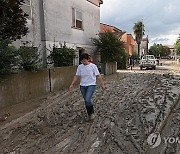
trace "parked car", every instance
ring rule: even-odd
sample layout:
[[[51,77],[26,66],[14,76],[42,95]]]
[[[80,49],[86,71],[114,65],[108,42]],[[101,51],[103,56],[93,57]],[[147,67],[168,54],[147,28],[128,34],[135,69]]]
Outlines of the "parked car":
[[[151,68],[155,70],[156,68],[157,61],[154,55],[144,55],[140,61],[140,64],[139,64],[141,71],[143,68],[147,68],[147,69]]]

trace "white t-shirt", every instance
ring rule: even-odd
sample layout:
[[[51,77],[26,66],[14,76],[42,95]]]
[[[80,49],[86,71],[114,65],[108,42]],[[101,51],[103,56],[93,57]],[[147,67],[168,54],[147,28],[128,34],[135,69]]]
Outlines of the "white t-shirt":
[[[78,66],[76,74],[78,76],[80,76],[80,85],[83,86],[96,85],[96,76],[100,74],[96,65],[92,63],[91,63],[87,65],[82,64]]]

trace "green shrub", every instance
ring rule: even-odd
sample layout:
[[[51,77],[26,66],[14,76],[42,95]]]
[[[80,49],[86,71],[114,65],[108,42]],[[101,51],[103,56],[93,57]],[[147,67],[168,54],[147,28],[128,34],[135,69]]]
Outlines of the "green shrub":
[[[54,65],[54,67],[72,66],[73,64],[73,60],[75,57],[75,50],[71,48],[68,48],[65,43],[60,45],[62,46],[59,48],[54,45],[49,57],[53,63]]]
[[[176,43],[175,46],[175,50],[178,56],[179,54],[180,56],[180,41]]]
[[[4,40],[0,39],[0,75],[8,74],[14,71],[13,70],[13,69],[18,67],[18,60],[17,56],[18,58],[17,49],[15,47],[11,46],[11,41],[7,40]]]
[[[128,55],[125,50],[121,52],[121,56],[119,58],[117,62],[117,69],[126,69],[127,68],[128,60]]]
[[[133,52],[132,55],[133,60],[139,60],[139,57],[137,53]]]
[[[26,71],[35,71],[37,70],[40,63],[40,59],[38,53],[38,49],[37,47],[29,46],[22,46],[18,49],[19,57],[20,65],[21,69],[22,69]]]

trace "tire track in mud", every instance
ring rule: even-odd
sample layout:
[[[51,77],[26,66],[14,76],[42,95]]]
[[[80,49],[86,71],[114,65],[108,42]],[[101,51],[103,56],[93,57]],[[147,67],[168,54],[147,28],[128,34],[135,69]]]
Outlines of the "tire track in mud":
[[[84,119],[86,113],[81,95],[77,87],[71,92],[65,91],[62,95],[58,94],[47,99],[47,104],[43,104],[41,107],[15,122],[8,125],[1,130],[0,139],[3,147],[0,151],[0,153],[8,153],[12,152],[17,153],[35,153],[39,154],[43,153],[47,154],[51,153],[56,154],[60,153],[64,154],[69,153],[75,154],[80,153],[94,154],[98,153],[137,154],[144,153],[147,147],[146,144],[146,137],[152,130],[157,128],[159,124],[154,128],[151,126],[146,126],[147,121],[145,119],[144,112],[149,113],[150,105],[147,103],[152,103],[158,110],[161,109],[161,104],[157,107],[158,103],[155,102],[156,96],[156,90],[164,92],[169,89],[164,85],[164,87],[158,78],[161,75],[149,74],[142,74],[122,73],[116,76],[115,80],[110,81],[106,81],[107,89],[104,95],[98,85],[93,98],[94,106],[95,104],[96,119],[91,122],[86,122]],[[164,94],[161,98],[163,103]],[[11,139],[14,143],[10,142]]]
[[[156,106],[159,111],[159,113],[156,117],[155,122],[155,124],[149,132],[145,134],[145,138],[142,140],[144,141],[143,145],[143,149],[142,153],[144,153],[151,154],[148,152],[146,152],[149,147],[147,147],[147,142],[146,140],[149,135],[150,134],[155,132],[162,129],[164,124],[169,122],[168,120],[166,123],[167,117],[168,119],[169,113],[170,115],[173,107],[174,105],[175,107],[177,103],[176,99],[172,100],[173,102],[172,101],[171,106],[172,107],[168,108],[169,110],[171,109],[171,111],[169,112],[165,111],[164,107],[162,106],[165,104],[167,104],[168,99],[166,98],[170,97],[170,93],[169,92],[170,88],[166,87],[166,89],[164,89],[164,97],[162,102],[164,103],[160,104],[156,103],[155,95],[157,95],[157,93],[154,93],[153,96],[153,101],[154,101]],[[162,83],[161,88],[164,88]],[[159,152],[152,152],[155,153],[159,154]],[[143,115],[140,116],[143,117]],[[165,107],[167,108],[167,106]],[[177,99],[177,96],[176,97]],[[179,101],[179,98],[178,99]]]
[[[59,103],[57,102],[61,102],[58,104],[62,105],[64,104],[63,102],[67,101],[66,100],[65,98],[67,98],[74,95],[72,95],[73,93],[79,91],[76,89],[72,92],[68,92],[67,90],[62,92],[62,93],[59,94],[53,93],[47,96],[46,101],[37,109],[34,110],[36,111],[32,111],[21,117],[5,125],[0,127],[0,131],[4,131],[2,130],[4,129],[10,125],[14,124],[12,123],[18,123],[16,122],[21,120],[20,119],[22,120],[27,118],[25,117],[28,117],[34,115],[36,116],[37,113],[41,111],[46,110],[48,108],[52,107],[53,105]],[[64,101],[63,100],[64,98]]]
[[[46,107],[46,104],[43,105],[43,107],[37,109],[37,110],[30,113],[21,118],[18,119],[10,124],[8,125],[13,125],[13,123],[15,123],[17,128],[13,128],[15,129],[11,130],[12,132],[10,135],[17,131],[17,129],[21,129],[25,128],[28,124],[29,123],[32,125],[31,122],[25,122],[28,121],[29,119],[33,119],[31,120],[37,122],[35,124],[36,127],[42,127],[41,124],[42,123],[41,121],[45,121],[46,124],[42,124],[46,126],[44,127],[46,128],[48,124],[52,125],[52,121],[48,121],[48,115],[46,114],[50,114],[53,113],[53,108],[59,105],[60,104],[56,104],[64,97],[70,98],[66,96],[71,94],[72,97],[78,100],[78,95],[72,95],[72,93],[65,93],[65,95],[56,97],[56,99],[52,98],[52,101],[55,101],[51,104],[50,102]],[[41,140],[47,140],[52,137],[50,136],[53,134],[46,134],[46,130],[43,132],[44,130],[44,128],[40,128],[44,134],[43,135],[43,139]],[[67,102],[69,100],[65,99],[61,102],[60,106],[61,106]],[[1,129],[2,132],[5,128],[5,127]],[[29,130],[33,129],[35,128],[28,128]],[[18,125],[16,121],[20,122],[18,123]],[[52,126],[48,126],[48,128],[50,127]],[[6,128],[8,126],[7,124]],[[24,153],[26,151],[25,149]],[[77,91],[76,89],[75,92]],[[36,141],[34,144],[35,145]],[[51,101],[50,99],[49,101]],[[59,108],[58,106],[57,108]],[[39,121],[40,120],[40,123]],[[61,121],[60,122],[61,124]],[[48,139],[45,139],[46,138]]]
[[[86,140],[87,137],[86,136],[89,136],[87,135],[92,133],[89,132],[85,133],[84,137],[85,136],[85,139],[82,141],[81,142],[81,143]],[[106,102],[110,99],[109,95],[110,97],[111,93],[107,96]],[[83,129],[88,130],[87,126]],[[72,151],[67,151],[64,153],[68,152],[68,153]],[[82,149],[81,147],[81,151],[84,151]],[[80,150],[79,152],[77,151],[74,153],[78,152],[79,154]],[[85,147],[87,148],[86,145]],[[85,151],[87,152],[86,149]],[[81,140],[83,139],[79,139]],[[103,100],[104,102],[104,99]],[[101,120],[102,120],[102,119],[101,118]],[[91,127],[92,127],[92,126],[91,125]],[[92,143],[92,145],[93,145],[93,144]],[[82,145],[81,144],[81,146],[82,146]],[[90,151],[91,151],[91,150],[90,149]]]
[[[143,91],[143,94],[145,90],[144,89],[141,89],[141,90],[137,91],[137,93],[135,93],[135,95],[137,98],[140,97],[142,94],[140,92]],[[139,150],[138,150],[139,152],[138,153],[142,153],[142,151],[139,148],[137,148],[138,146],[137,146],[137,143],[135,144],[135,141],[132,142],[134,146],[136,149],[139,149]],[[126,149],[126,150],[123,150],[124,151],[124,153],[128,153],[128,152],[125,152],[125,151],[128,151],[126,148],[121,148],[121,151],[122,149]],[[139,93],[139,96],[136,96],[137,93]],[[107,100],[110,100],[110,97],[108,97],[108,99]],[[112,134],[111,134],[113,136],[113,134],[112,131],[110,131]],[[112,142],[113,140],[115,141],[115,139],[112,139]],[[109,96],[112,94],[110,93]],[[137,116],[140,117],[140,115]],[[107,119],[107,117],[104,118]],[[131,138],[133,139],[131,135]],[[113,90],[112,93],[113,93]],[[134,97],[134,96],[131,96]],[[106,121],[106,120],[103,120]],[[117,138],[116,141],[117,141]],[[137,89],[136,89],[137,90]],[[115,90],[116,91],[116,90]],[[111,120],[112,120],[112,119]],[[141,122],[140,123],[141,123]],[[116,142],[117,143],[117,142]]]
[[[132,95],[131,94],[132,98],[135,96],[137,96],[135,95],[141,91],[143,91],[143,89],[139,89],[141,90],[137,91],[137,93],[134,93],[134,96]],[[125,153],[129,153],[125,151],[128,151],[127,148],[120,148],[123,149],[127,149],[122,151]],[[117,143],[119,143],[117,141],[118,139],[113,140]],[[137,89],[136,88],[136,90],[137,90]],[[116,91],[116,90],[115,89],[115,91]],[[113,91],[112,92],[113,94]]]
[[[166,128],[166,126],[167,128],[169,124],[170,125],[172,120],[173,120],[174,117],[176,112],[178,111],[179,108],[180,110],[180,94],[175,104],[171,107],[171,111],[170,111],[165,119],[157,131],[157,133],[158,131],[161,135],[163,132]],[[147,148],[145,154],[153,154],[154,152],[154,150],[150,148]],[[166,146],[160,151],[161,154],[166,154],[166,147],[168,145],[164,145]],[[180,151],[176,151],[177,153],[178,154],[179,154]],[[170,136],[170,134],[167,135]],[[179,133],[179,128],[178,131]],[[177,136],[179,135],[178,133]]]
[[[140,145],[142,146],[142,150],[139,150],[138,154],[139,153],[144,153],[145,147],[143,145],[145,141],[146,143],[146,139],[149,134],[143,134],[145,135],[140,134],[142,135],[142,140],[141,138],[142,143]],[[148,92],[150,91],[145,89],[147,88],[143,89],[137,92],[138,93],[140,93],[139,96],[136,97],[138,98],[143,98],[143,95],[147,92]],[[156,127],[154,127],[151,131],[155,130],[157,127],[158,129],[158,127],[160,123],[158,121],[161,120],[161,115],[160,113],[157,117],[156,123],[157,122]],[[162,86],[160,83],[160,85],[156,86],[156,84],[155,82],[153,86],[152,83],[150,87],[153,87],[149,90],[151,91],[151,90],[156,88],[156,87],[158,88],[160,86],[160,87]],[[135,141],[135,140],[132,141],[134,142],[132,142],[135,148],[138,149],[139,149],[137,145],[138,145]],[[141,117],[143,117],[143,116],[139,114],[137,117],[141,119]],[[140,127],[143,123],[142,120],[140,120],[140,125],[139,125]],[[136,112],[136,113],[140,113],[141,110],[137,111]],[[165,102],[166,98],[166,97],[163,98],[164,97],[161,97],[164,99]],[[166,89],[162,89],[164,90],[165,93],[166,91]],[[137,104],[138,100],[135,105],[137,106],[138,102]],[[153,92],[153,98],[154,96],[154,90]],[[141,127],[144,129],[144,126]],[[142,95],[140,92],[142,91]],[[155,102],[154,98],[153,101]],[[132,138],[132,135],[131,138],[133,139],[135,138]],[[128,115],[128,113],[125,114]],[[139,106],[138,109],[140,108]],[[143,132],[145,131],[140,131]],[[142,105],[141,103],[140,105]]]
[[[144,87],[142,88],[137,90],[134,97],[133,102],[131,107],[130,105],[131,110],[130,108],[129,111],[133,111],[132,113],[134,114],[135,120],[135,126],[133,126],[134,131],[135,129],[137,132],[137,130],[142,133],[141,135],[137,136],[137,133],[130,134],[132,133],[131,131],[127,133],[129,135],[130,139],[129,139],[134,147],[136,150],[137,148],[138,153],[142,154],[144,150],[142,145],[146,137],[147,136],[143,133],[145,133],[145,129],[144,124],[142,118],[143,118],[141,114],[142,106],[141,106],[142,104],[139,99],[142,98],[143,98],[144,94],[146,94],[150,89],[146,87]],[[138,137],[138,140],[143,141],[142,143],[139,143],[136,138]],[[150,85],[152,86],[150,87],[155,86],[156,86],[156,83]],[[130,127],[133,127],[131,125]],[[132,128],[130,128],[131,129],[133,129]]]

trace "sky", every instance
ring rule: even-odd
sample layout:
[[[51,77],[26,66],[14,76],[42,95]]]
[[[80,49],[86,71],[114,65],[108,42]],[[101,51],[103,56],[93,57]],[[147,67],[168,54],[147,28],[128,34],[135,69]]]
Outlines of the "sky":
[[[117,27],[117,28],[133,35],[133,28],[134,24],[138,21],[143,21],[143,22],[145,26],[145,36],[148,35],[149,40],[149,44],[150,46],[154,44],[155,43],[166,45],[173,45],[177,39],[177,38],[180,33],[180,0],[103,0],[103,3],[100,8],[101,10],[101,23],[103,23]]]

